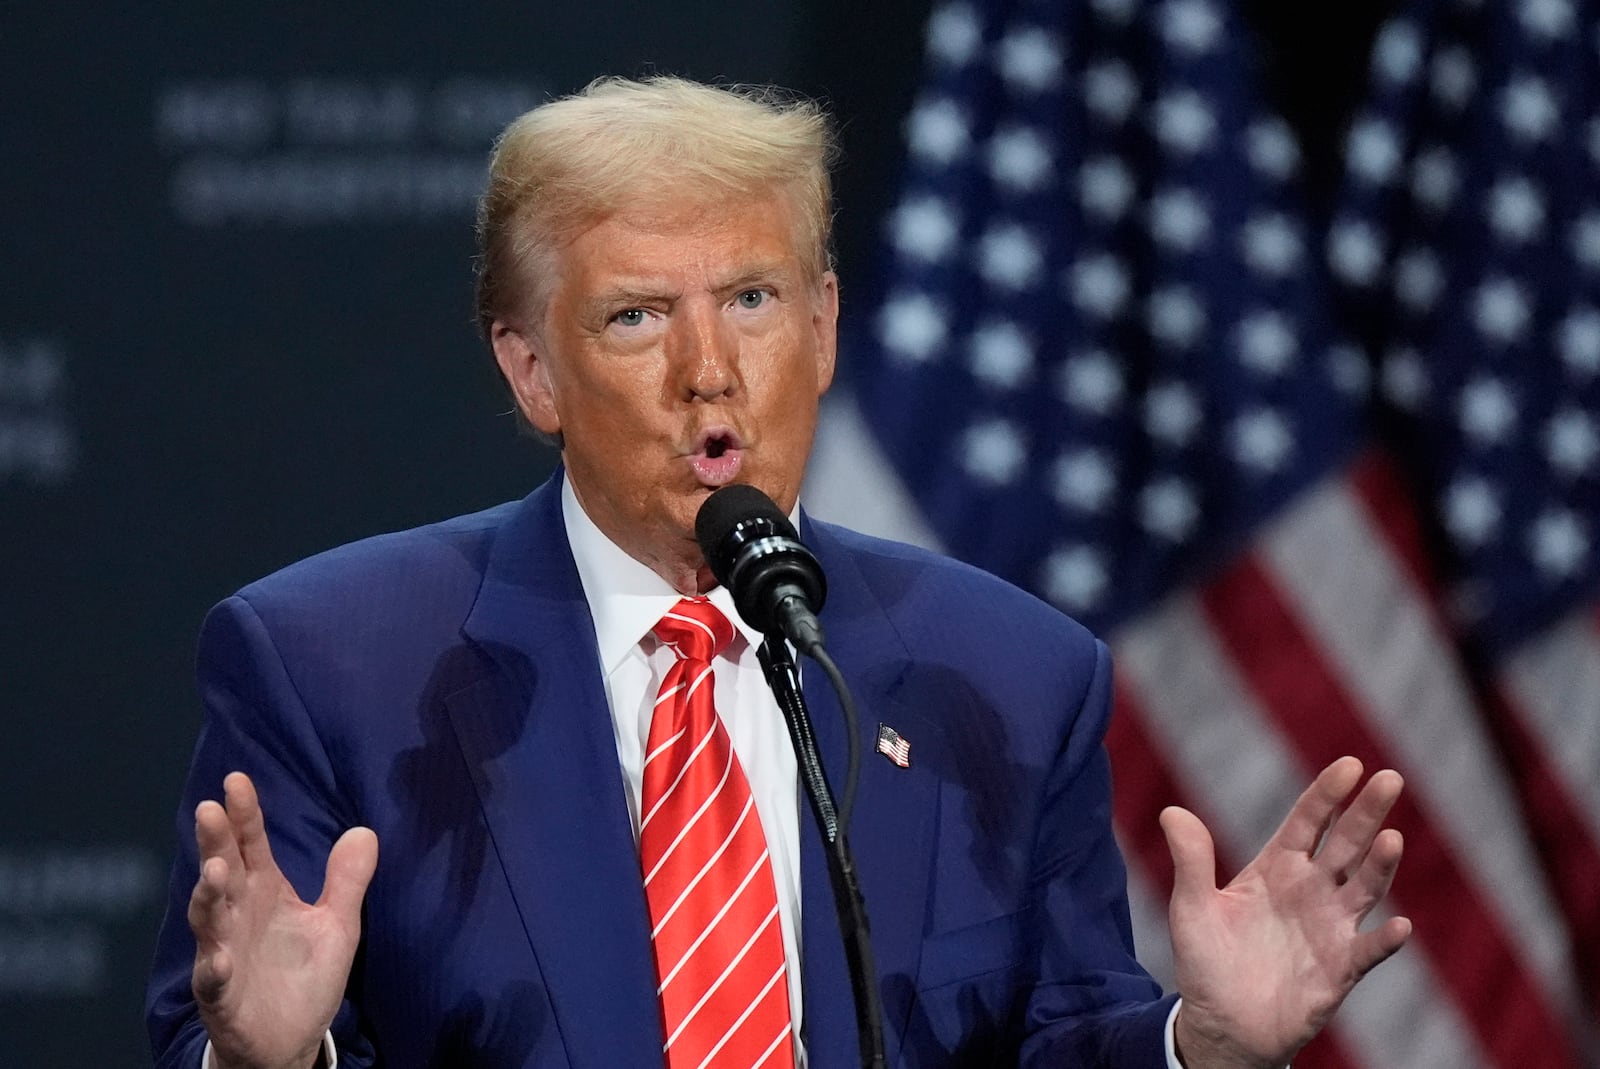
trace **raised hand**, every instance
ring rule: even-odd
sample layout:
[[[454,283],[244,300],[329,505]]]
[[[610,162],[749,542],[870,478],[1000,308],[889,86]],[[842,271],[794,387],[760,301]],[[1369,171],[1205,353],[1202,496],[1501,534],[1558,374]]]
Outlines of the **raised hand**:
[[[360,935],[360,906],[377,863],[377,838],[371,830],[358,827],[345,832],[329,853],[322,895],[314,905],[303,902],[274,861],[256,791],[248,776],[234,771],[224,781],[226,807],[208,799],[196,808],[200,874],[189,904],[188,919],[197,941],[192,987],[218,1069],[306,1069],[315,1063],[322,1039],[340,1004]]]
[[[1178,987],[1183,1000],[1175,1031],[1180,1056],[1188,1069],[1279,1068],[1320,1031],[1361,977],[1404,945],[1412,928],[1409,920],[1397,916],[1364,933],[1358,927],[1388,891],[1403,852],[1400,832],[1381,825],[1402,790],[1401,776],[1390,769],[1375,773],[1345,810],[1339,812],[1363,774],[1360,761],[1346,756],[1327,767],[1301,796],[1263,851],[1223,889],[1215,888],[1214,848],[1209,832],[1195,815],[1175,806],[1162,812],[1161,823],[1177,870],[1169,914]]]

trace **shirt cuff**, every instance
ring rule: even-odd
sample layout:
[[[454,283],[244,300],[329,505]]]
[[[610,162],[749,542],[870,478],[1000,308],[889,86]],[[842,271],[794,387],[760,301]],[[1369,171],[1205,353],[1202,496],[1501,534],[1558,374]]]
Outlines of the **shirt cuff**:
[[[324,1033],[322,1065],[323,1069],[337,1069],[337,1053],[331,1030]],[[203,1055],[202,1064],[202,1069],[215,1069],[211,1040],[208,1039]],[[1168,1051],[1172,1051],[1172,1041],[1171,1037],[1172,1025],[1169,1017],[1168,1032]]]
[[[1177,1056],[1175,1036],[1175,1025],[1182,999],[1176,999],[1164,1025],[1164,1050],[1168,1069],[1185,1069]],[[209,1065],[204,1069],[212,1069]]]

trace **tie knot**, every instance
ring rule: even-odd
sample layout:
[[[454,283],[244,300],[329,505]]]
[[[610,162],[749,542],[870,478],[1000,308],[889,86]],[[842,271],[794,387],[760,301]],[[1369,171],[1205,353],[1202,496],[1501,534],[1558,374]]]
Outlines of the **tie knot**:
[[[734,636],[734,627],[725,615],[708,600],[703,598],[683,598],[663,616],[653,629],[658,641],[673,647],[680,658],[708,663],[731,642]]]

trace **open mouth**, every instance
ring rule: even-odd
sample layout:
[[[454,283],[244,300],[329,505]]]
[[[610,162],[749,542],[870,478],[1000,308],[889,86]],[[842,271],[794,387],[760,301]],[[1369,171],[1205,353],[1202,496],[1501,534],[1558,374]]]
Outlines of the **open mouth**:
[[[712,428],[705,432],[698,442],[689,460],[698,481],[704,486],[712,488],[723,486],[733,482],[738,474],[742,461],[743,444],[733,432],[726,428]]]

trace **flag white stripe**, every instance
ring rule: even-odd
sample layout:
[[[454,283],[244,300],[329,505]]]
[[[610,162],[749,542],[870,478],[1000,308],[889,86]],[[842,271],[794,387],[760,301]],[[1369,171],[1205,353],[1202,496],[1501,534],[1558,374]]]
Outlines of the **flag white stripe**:
[[[1560,777],[1562,787],[1583,812],[1590,838],[1600,843],[1600,639],[1588,611],[1570,618],[1515,653],[1505,662],[1504,680],[1524,713],[1524,723],[1535,736]]]
[[[1182,791],[1200,807],[1221,849],[1232,858],[1250,858],[1268,840],[1301,792],[1309,772],[1300,768],[1294,750],[1259,704],[1213,636],[1193,595],[1183,592],[1120,634],[1115,647],[1121,681],[1142,713],[1153,742],[1167,755]],[[1347,1001],[1337,1018],[1340,1039],[1369,1065],[1481,1069],[1490,1065],[1456,1006],[1444,993],[1428,957],[1413,950],[1375,970],[1363,984],[1407,986],[1408,1012],[1403,1016],[1391,1015],[1389,1001],[1364,999]],[[1424,1061],[1419,1062],[1413,1038],[1418,1031],[1436,1038]]]
[[[1345,481],[1330,482],[1307,495],[1269,531],[1259,555],[1269,563],[1274,583],[1315,633],[1321,654],[1360,708],[1366,722],[1400,764],[1416,803],[1459,861],[1459,868],[1500,916],[1507,943],[1519,953],[1550,993],[1570,1008],[1577,1004],[1566,945],[1556,919],[1560,914],[1548,893],[1517,816],[1520,811],[1477,715],[1475,701],[1455,666],[1455,649],[1426,603]]]

